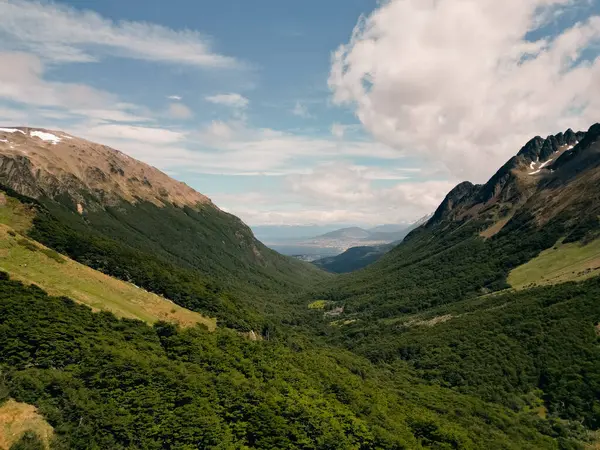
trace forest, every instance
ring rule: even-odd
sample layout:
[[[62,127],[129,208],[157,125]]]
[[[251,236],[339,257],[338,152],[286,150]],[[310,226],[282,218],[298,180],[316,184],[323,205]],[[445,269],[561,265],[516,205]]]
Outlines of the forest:
[[[0,345],[1,377],[0,396],[35,405],[56,430],[52,448],[122,449],[129,448],[300,448],[305,449],[366,448],[580,448],[586,433],[578,421],[537,414],[533,397],[527,405],[505,405],[445,386],[437,380],[423,378],[413,363],[400,361],[393,365],[375,364],[364,358],[330,346],[317,346],[306,340],[252,342],[225,328],[211,334],[200,327],[184,330],[159,322],[152,327],[135,320],[119,320],[108,313],[96,313],[65,298],[52,298],[35,286],[26,287],[3,274],[0,281]],[[585,401],[573,405],[573,418],[584,415]]]

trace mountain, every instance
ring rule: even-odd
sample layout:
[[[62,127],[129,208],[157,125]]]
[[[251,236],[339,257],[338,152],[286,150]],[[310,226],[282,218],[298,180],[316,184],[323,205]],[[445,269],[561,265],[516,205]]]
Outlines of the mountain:
[[[0,184],[36,204],[37,212],[29,235],[41,243],[93,268],[161,295],[184,307],[210,315],[227,324],[244,329],[261,327],[262,317],[258,312],[270,294],[294,291],[312,278],[322,279],[323,275],[310,265],[279,255],[256,240],[250,229],[238,218],[222,211],[205,196],[159,171],[116,150],[57,131],[20,127],[16,128],[0,128]],[[256,299],[254,303],[243,300],[249,295]]]
[[[330,232],[340,228],[340,226],[332,225],[259,225],[251,227],[256,237],[267,245],[274,244],[291,244],[309,239],[314,236]]]
[[[350,227],[348,228],[344,228],[327,233],[320,236],[313,238],[313,240],[344,239],[366,239],[371,235],[368,231],[358,227]]]
[[[518,410],[536,409],[559,421],[576,421],[595,431],[600,425],[598,395],[600,391],[600,353],[597,343],[600,304],[596,301],[600,282],[600,123],[585,132],[566,132],[532,139],[484,185],[462,182],[450,192],[427,223],[411,232],[401,243],[375,263],[363,270],[337,278],[310,297],[321,299],[336,316],[326,318],[331,324],[330,342],[364,356],[376,364],[405,364],[433,383],[498,404],[512,405]]]
[[[597,164],[594,160],[596,149],[592,145],[596,140],[600,130],[595,125],[587,132],[574,132],[570,129],[565,132],[544,139],[538,136],[531,140],[512,158],[484,185],[474,185],[468,182],[461,183],[451,191],[434,214],[427,226],[433,226],[447,220],[463,220],[471,218],[493,221],[495,226],[486,233],[492,235],[498,232],[517,212],[532,209],[533,205],[527,204],[530,198],[541,209],[534,214],[545,214],[545,220],[549,220],[563,210],[564,204],[574,200],[572,196],[566,195],[560,187],[573,181],[573,170],[585,170],[592,174]],[[550,204],[542,205],[545,200],[560,194],[556,200],[551,200]],[[564,203],[557,209],[552,207],[558,202]]]
[[[371,233],[379,233],[377,232],[389,233],[398,232],[403,230],[410,224],[406,223],[404,224],[385,224],[370,228],[367,230]]]
[[[598,227],[600,162],[600,125],[593,125],[587,133],[569,131],[544,139],[537,137],[531,140],[486,183],[478,186],[464,181],[451,190],[425,225],[411,232],[400,245],[383,257],[379,262],[347,279],[348,284],[338,289],[348,292],[348,302],[354,304],[356,308],[376,314],[389,315],[402,311],[413,312],[457,300],[469,295],[498,290],[508,287],[506,280],[510,270],[532,259],[542,251],[552,247],[560,240],[565,243],[594,239]],[[363,302],[359,292],[371,292],[368,304]],[[400,297],[393,296],[391,292],[402,292]]]
[[[343,250],[356,246],[370,246],[390,243],[401,239],[406,235],[405,228],[398,231],[390,231],[390,232],[366,230],[359,227],[350,227],[340,229],[309,239],[302,242],[301,245],[305,245],[337,248]]]
[[[396,240],[387,244],[351,247],[341,254],[331,257],[322,258],[313,262],[316,266],[333,273],[346,273],[361,269],[377,261],[386,253],[400,243],[402,239],[414,229],[426,223],[433,215],[429,214],[409,225],[385,225],[373,228],[369,230],[369,238],[376,241],[379,239],[386,241],[392,238]]]
[[[332,257],[327,257],[313,261],[312,263],[324,270],[334,273],[346,273],[361,269],[373,263],[381,258],[386,253],[392,249],[398,243],[385,244],[373,246],[362,246],[352,247],[340,254]]]

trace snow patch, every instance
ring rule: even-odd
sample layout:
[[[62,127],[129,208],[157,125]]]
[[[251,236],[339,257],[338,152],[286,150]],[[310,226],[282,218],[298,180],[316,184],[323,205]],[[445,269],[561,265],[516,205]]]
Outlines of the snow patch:
[[[540,172],[542,170],[540,169],[537,170],[533,172],[530,172],[529,175],[534,175]]]
[[[18,129],[10,128],[0,128],[0,132],[12,133],[16,133],[17,132],[21,133],[25,135],[26,133],[23,131]]]
[[[534,167],[536,163],[532,161],[530,164],[530,169],[534,169]]]
[[[4,139],[0,139],[0,142],[7,143],[8,143],[8,140]]]
[[[541,169],[545,167],[547,165],[553,161],[552,157],[551,159],[548,160],[540,165],[539,169]]]
[[[61,142],[61,138],[58,137],[50,133],[48,133],[40,131],[31,131],[30,134],[33,137],[37,137],[42,140],[44,141],[51,142],[55,145],[60,142]]]

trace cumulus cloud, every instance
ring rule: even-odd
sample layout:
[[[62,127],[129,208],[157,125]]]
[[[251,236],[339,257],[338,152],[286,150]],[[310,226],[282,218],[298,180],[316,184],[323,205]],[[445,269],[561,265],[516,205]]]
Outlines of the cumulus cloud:
[[[358,209],[364,213],[368,211],[378,214],[385,214],[385,210],[391,210],[398,214],[417,214],[426,213],[437,207],[447,192],[452,187],[452,183],[445,181],[404,182],[387,188],[374,188],[367,171],[359,170],[351,166],[337,163],[323,165],[316,168],[309,174],[303,175],[293,175],[287,178],[293,192],[301,194],[328,207],[351,209]]]
[[[182,97],[178,95],[171,95],[167,97],[168,99],[176,101],[181,101],[182,99]]]
[[[600,117],[600,61],[595,47],[600,41],[600,17],[593,16],[584,21],[562,29],[558,34],[544,35],[548,21],[578,1],[569,0],[391,0],[384,3],[369,16],[359,21],[349,42],[334,53],[329,82],[336,103],[352,105],[360,121],[375,138],[399,150],[442,162],[454,177],[483,181],[534,135],[556,133],[569,127],[585,129]]]
[[[446,181],[417,181],[413,180],[397,183],[389,187],[376,187],[368,177],[367,171],[346,164],[325,164],[315,168],[304,174],[295,174],[284,177],[282,189],[267,192],[233,195],[209,193],[212,198],[252,225],[284,225],[313,223],[318,224],[338,223],[374,225],[382,223],[398,223],[415,220],[435,210],[453,184]]]
[[[239,62],[233,58],[219,54],[212,50],[208,39],[196,31],[184,30],[175,30],[159,25],[141,22],[123,21],[115,22],[89,10],[81,10],[50,2],[18,0],[2,0],[0,4],[0,41],[5,50],[24,50],[32,52],[45,59],[55,62],[92,62],[97,61],[101,53],[158,62],[210,68],[229,68],[239,66]]]
[[[245,97],[237,93],[228,93],[226,94],[219,94],[211,96],[208,96],[204,99],[214,104],[230,107],[232,108],[243,109],[247,107],[250,101]]]
[[[188,119],[193,116],[193,112],[185,105],[181,103],[171,103],[168,108],[167,112],[169,116],[175,119]]]

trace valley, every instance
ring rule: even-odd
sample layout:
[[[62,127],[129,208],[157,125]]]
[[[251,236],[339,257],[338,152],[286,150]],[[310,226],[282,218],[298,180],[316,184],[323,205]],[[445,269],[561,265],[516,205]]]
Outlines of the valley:
[[[61,132],[18,127],[19,154],[0,148],[0,279],[0,409],[18,406],[36,421],[23,424],[10,444],[24,438],[50,448],[164,448],[299,448],[450,448],[579,449],[591,444],[599,426],[600,358],[596,332],[600,319],[598,263],[599,233],[600,124],[585,132],[570,132],[531,140],[484,185],[461,183],[449,193],[433,215],[413,226],[359,270],[337,276],[267,248],[240,219],[224,212],[199,193],[171,194],[185,188],[150,168],[107,147],[100,148],[113,167],[80,158],[77,167],[49,162],[100,147],[73,137],[71,147],[54,152],[59,143],[38,140],[39,132],[65,137]],[[354,228],[330,232],[311,241],[331,242],[405,231],[367,231]],[[131,174],[155,174],[139,198]],[[535,178],[522,176],[534,160],[541,166]]]
[[[156,1],[0,0],[0,450],[600,450],[600,0],[454,0]]]

